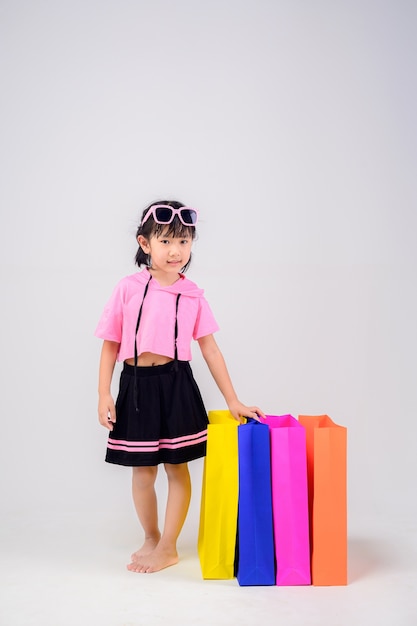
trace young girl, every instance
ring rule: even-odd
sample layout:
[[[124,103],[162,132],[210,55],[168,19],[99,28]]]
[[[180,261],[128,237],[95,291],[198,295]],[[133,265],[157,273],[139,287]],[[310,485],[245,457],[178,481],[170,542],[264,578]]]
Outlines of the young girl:
[[[146,207],[137,231],[138,250],[135,259],[138,266],[146,266],[142,271],[126,277],[119,282],[105,308],[95,333],[103,342],[99,371],[99,422],[110,431],[105,461],[133,467],[132,489],[134,505],[145,536],[144,544],[132,557],[128,569],[133,572],[152,573],[177,563],[178,557],[176,544],[189,507],[191,492],[190,478],[187,463],[205,455],[207,434],[207,413],[190,367],[192,338],[197,340],[210,371],[235,419],[240,421],[242,416],[255,417],[264,413],[256,406],[247,407],[240,402],[233,387],[223,356],[213,336],[218,327],[202,290],[183,275],[191,262],[191,247],[196,235],[198,211],[175,201],[161,201]],[[168,494],[164,527],[161,535],[158,524],[156,495],[154,486],[159,464],[163,464],[168,478]],[[111,382],[116,360],[124,362],[116,405],[111,396]]]

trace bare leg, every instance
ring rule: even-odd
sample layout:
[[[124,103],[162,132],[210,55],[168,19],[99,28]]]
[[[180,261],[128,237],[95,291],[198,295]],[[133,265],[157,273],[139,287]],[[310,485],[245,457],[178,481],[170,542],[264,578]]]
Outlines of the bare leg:
[[[139,520],[144,530],[145,536],[145,540],[143,546],[131,556],[132,561],[127,569],[132,569],[137,561],[139,559],[153,551],[159,542],[160,536],[160,532],[158,526],[158,519],[157,500],[154,486],[158,469],[155,465],[150,467],[133,467],[132,480],[132,494],[135,507]]]
[[[191,483],[188,469],[188,465],[186,463],[177,465],[169,464],[165,464],[165,468],[168,478],[168,496],[165,521],[163,533],[155,549],[148,555],[141,555],[129,569],[141,573],[152,573],[175,564],[178,562],[177,541],[188,511],[191,495]]]

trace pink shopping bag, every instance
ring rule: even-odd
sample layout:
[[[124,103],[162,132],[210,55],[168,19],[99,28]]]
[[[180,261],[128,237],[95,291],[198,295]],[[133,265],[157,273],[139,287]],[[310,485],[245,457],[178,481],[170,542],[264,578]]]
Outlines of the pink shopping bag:
[[[306,441],[306,433],[304,427],[290,414],[279,416],[267,415],[265,422],[269,425],[271,446],[271,473],[273,517],[276,563],[277,568],[276,577],[276,585],[311,585],[308,503]]]

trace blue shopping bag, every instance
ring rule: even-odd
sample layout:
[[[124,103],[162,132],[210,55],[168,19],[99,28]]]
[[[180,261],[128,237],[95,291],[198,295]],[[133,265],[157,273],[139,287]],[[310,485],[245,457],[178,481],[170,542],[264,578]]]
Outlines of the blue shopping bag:
[[[273,528],[270,459],[270,442],[269,427],[250,418],[247,423],[238,426],[239,495],[238,506],[238,524],[237,579],[240,586],[259,585],[275,585],[275,562]]]

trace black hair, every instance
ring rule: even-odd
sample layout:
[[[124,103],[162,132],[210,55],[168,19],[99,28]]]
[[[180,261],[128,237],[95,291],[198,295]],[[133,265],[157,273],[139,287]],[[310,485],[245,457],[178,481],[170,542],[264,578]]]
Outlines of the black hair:
[[[196,230],[195,226],[187,226],[183,224],[176,214],[173,220],[170,224],[158,224],[151,215],[142,226],[143,220],[146,214],[152,206],[159,204],[167,205],[175,209],[187,206],[182,203],[174,200],[161,200],[152,203],[145,208],[142,214],[136,234],[136,239],[141,235],[149,241],[154,236],[158,237],[163,233],[170,237],[186,238],[194,240],[196,236]],[[135,258],[135,262],[139,267],[143,265],[149,267],[151,262],[149,257],[142,249],[139,245]],[[192,255],[185,266],[181,268],[181,272],[185,272],[188,268],[191,262]]]

